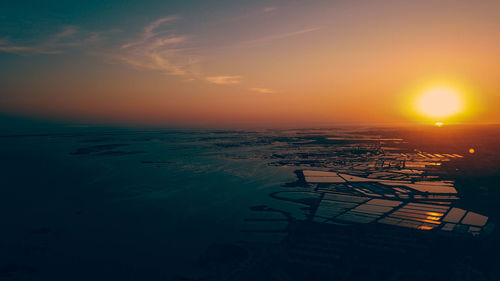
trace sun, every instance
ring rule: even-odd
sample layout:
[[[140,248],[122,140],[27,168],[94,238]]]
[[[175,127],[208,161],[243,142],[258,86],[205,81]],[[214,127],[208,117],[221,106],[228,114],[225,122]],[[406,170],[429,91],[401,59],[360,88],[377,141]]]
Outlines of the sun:
[[[436,119],[436,121],[440,121],[444,118],[447,118],[457,114],[463,111],[464,106],[463,102],[461,98],[461,94],[456,90],[450,87],[442,86],[430,88],[424,91],[417,97],[415,105],[418,112],[426,117]]]
[[[398,95],[399,101],[395,103],[397,105],[401,115],[407,117],[409,121],[417,123],[442,127],[454,124],[459,124],[465,122],[472,122],[483,111],[485,106],[481,98],[481,89],[469,82],[465,78],[435,77],[428,77],[417,81],[401,90],[401,95]]]

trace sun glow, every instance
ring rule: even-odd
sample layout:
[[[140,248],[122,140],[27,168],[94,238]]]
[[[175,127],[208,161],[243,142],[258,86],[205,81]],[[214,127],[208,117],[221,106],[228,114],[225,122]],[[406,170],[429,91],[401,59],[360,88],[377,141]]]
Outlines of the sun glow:
[[[401,99],[399,103],[399,109],[402,115],[406,117],[413,122],[439,127],[473,121],[482,110],[482,103],[480,98],[479,89],[464,79],[441,77],[430,77],[416,81],[408,86],[401,95]]]
[[[456,90],[452,88],[448,87],[434,87],[424,91],[421,95],[417,98],[415,106],[419,113],[427,117],[440,119],[449,117],[459,113],[463,111],[464,106],[461,97],[460,93]]]

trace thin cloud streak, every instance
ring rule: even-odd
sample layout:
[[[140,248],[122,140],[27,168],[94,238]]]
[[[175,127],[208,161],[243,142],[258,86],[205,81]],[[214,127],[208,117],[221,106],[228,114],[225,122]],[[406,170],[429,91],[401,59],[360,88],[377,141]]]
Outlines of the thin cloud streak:
[[[241,81],[241,76],[212,76],[210,77],[206,77],[205,79],[209,82],[214,84],[223,85],[239,84]]]
[[[274,11],[278,8],[274,7],[266,7],[261,10],[265,13],[269,13]]]
[[[274,91],[266,88],[251,88],[248,90],[255,92],[257,92],[263,94],[270,94],[275,93]]]
[[[77,33],[77,27],[73,26],[65,26],[62,31],[54,35],[54,38],[63,38],[71,36]]]
[[[4,52],[9,53],[20,55],[41,54],[59,54],[62,52],[55,50],[46,50],[39,48],[25,46],[7,45],[0,45],[0,52]]]
[[[310,27],[306,28],[290,32],[278,34],[271,35],[258,38],[241,42],[235,45],[237,47],[247,47],[256,46],[265,43],[273,41],[280,40],[312,32],[317,31],[321,29],[320,27]]]
[[[79,32],[77,26],[65,26],[61,31],[50,36],[41,42],[30,45],[21,45],[4,40],[0,40],[0,52],[3,52],[21,55],[48,54],[51,55],[64,53],[65,49],[85,46],[90,44],[95,43],[101,39],[99,33],[93,32]]]

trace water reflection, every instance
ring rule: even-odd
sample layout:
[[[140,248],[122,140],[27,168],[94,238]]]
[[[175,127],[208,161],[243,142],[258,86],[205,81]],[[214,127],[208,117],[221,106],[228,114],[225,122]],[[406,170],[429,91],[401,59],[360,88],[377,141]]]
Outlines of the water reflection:
[[[331,224],[381,224],[423,230],[435,230],[479,235],[488,222],[488,217],[469,211],[458,208],[454,206],[459,198],[453,184],[448,181],[420,182],[411,182],[384,180],[379,180],[340,173],[310,170],[296,171],[298,179],[299,190],[282,191],[271,194],[272,198],[297,204],[297,209],[302,210],[304,220],[316,223]]]

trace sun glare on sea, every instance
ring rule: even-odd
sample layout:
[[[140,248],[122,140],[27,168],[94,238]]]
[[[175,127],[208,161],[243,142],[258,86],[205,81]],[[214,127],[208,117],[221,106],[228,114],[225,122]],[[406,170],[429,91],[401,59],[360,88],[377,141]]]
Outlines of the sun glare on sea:
[[[446,118],[459,113],[462,111],[464,106],[461,98],[461,94],[456,90],[452,88],[448,87],[434,87],[424,91],[420,94],[416,100],[415,106],[419,113],[427,117],[442,120],[440,119]],[[436,124],[438,127],[444,123],[438,122]]]

